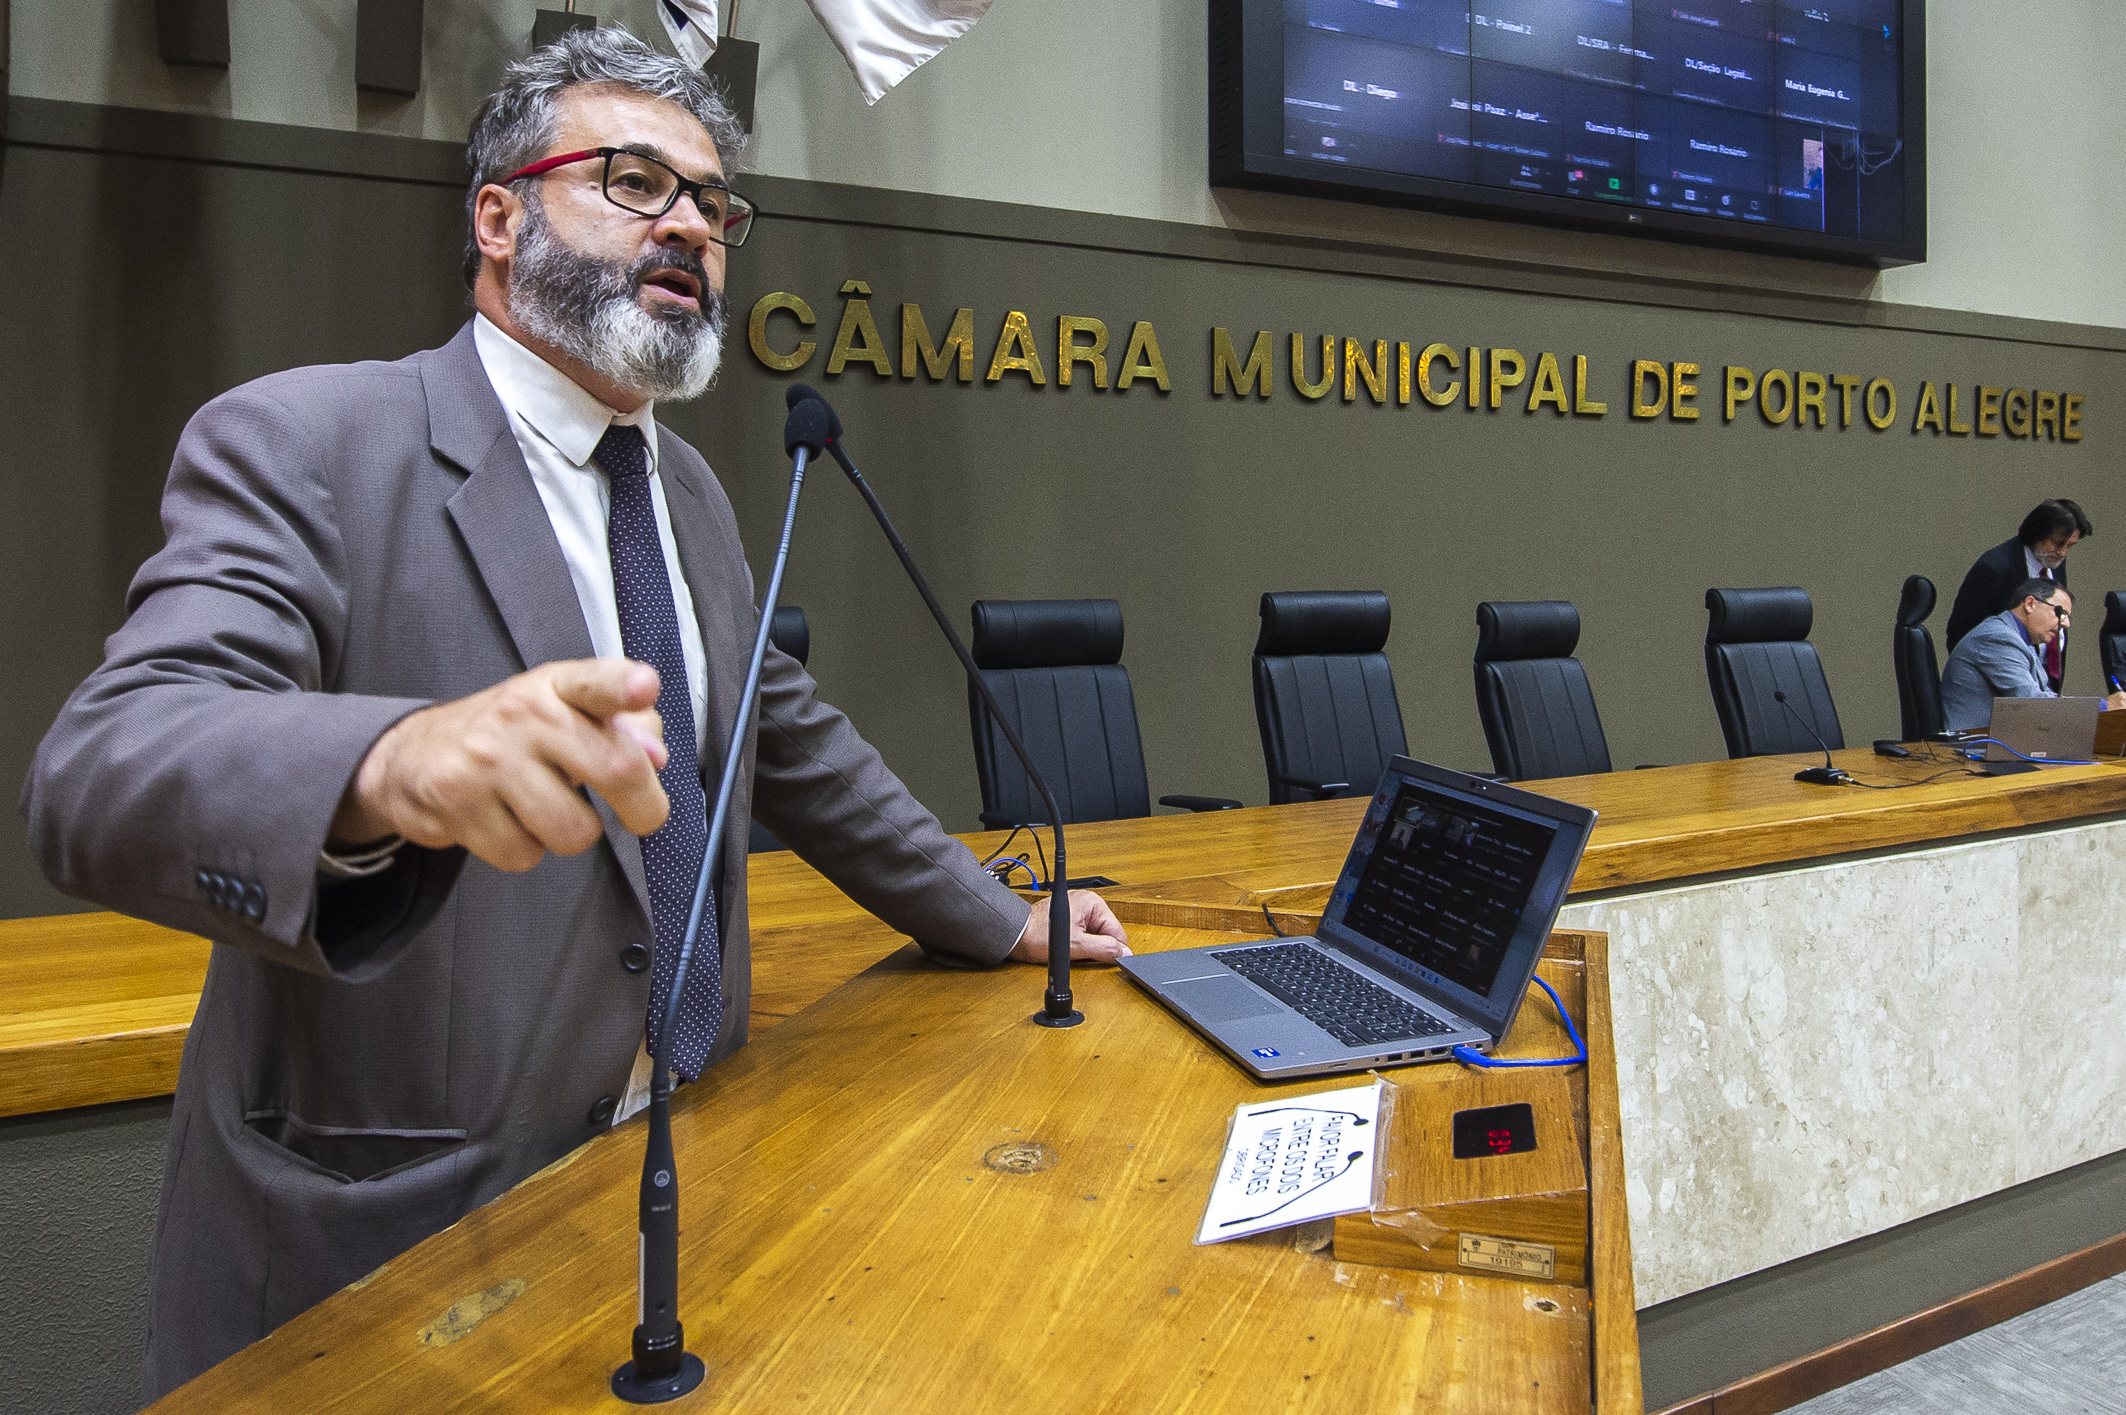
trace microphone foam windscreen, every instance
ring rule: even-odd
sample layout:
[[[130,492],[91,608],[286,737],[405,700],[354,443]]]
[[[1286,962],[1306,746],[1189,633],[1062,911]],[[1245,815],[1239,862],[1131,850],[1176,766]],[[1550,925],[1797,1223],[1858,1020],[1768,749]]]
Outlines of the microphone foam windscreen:
[[[816,402],[825,411],[828,439],[838,441],[842,435],[843,430],[838,416],[823,395],[810,386],[802,383],[794,383],[786,389],[786,406],[792,409],[807,401]]]
[[[815,454],[823,450],[830,438],[829,425],[830,412],[824,402],[815,397],[800,402],[792,408],[786,421],[784,437],[786,454],[793,454],[799,446],[807,447]]]

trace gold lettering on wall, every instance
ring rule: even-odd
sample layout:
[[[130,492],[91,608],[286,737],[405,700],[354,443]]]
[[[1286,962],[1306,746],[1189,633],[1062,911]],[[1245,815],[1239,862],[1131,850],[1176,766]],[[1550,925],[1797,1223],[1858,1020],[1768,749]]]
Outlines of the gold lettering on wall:
[[[1564,415],[1570,412],[1566,392],[1558,363],[1554,355],[1546,351],[1539,354],[1533,383],[1525,410],[1532,415],[1539,406],[1552,406],[1557,414]]]
[[[1632,372],[1632,399],[1629,414],[1635,419],[1650,419],[1658,417],[1667,409],[1669,397],[1669,370],[1667,365],[1659,361],[1640,359],[1634,361]],[[1654,396],[1646,397],[1650,379]]]
[[[1775,426],[1785,424],[1794,411],[1794,387],[1792,377],[1783,369],[1772,369],[1763,374],[1758,384],[1757,403],[1761,415],[1767,423]],[[1778,411],[1774,414],[1772,394],[1775,387],[1779,389]]]
[[[1436,388],[1432,380],[1432,370],[1436,362],[1443,363],[1450,372],[1460,372],[1461,365],[1453,349],[1443,343],[1431,343],[1418,355],[1416,379],[1419,393],[1431,406],[1446,407],[1454,401],[1461,388],[1460,380],[1451,380],[1442,388]]]
[[[1369,364],[1360,342],[1346,337],[1343,341],[1343,402],[1355,402],[1358,382],[1362,380],[1373,402],[1378,406],[1386,402],[1387,340],[1375,341],[1375,358]]]
[[[1860,387],[1862,380],[1856,375],[1833,374],[1830,381],[1840,389],[1841,406],[1840,429],[1852,427],[1856,389]]]
[[[1228,326],[1210,328],[1211,396],[1266,400],[1275,394],[1276,340],[1288,338],[1288,378],[1302,398],[1319,402],[1341,387],[1341,404],[1406,409],[1418,398],[1432,408],[1500,411],[1517,388],[1526,416],[1547,408],[1561,420],[1606,417],[1616,389],[1594,365],[1604,357],[1572,353],[1569,383],[1563,354],[1439,341],[1253,331],[1244,359]],[[901,302],[897,364],[876,320],[871,284],[852,277],[838,288],[845,305],[832,341],[802,337],[819,325],[813,307],[797,293],[776,290],[757,299],[745,326],[748,347],[759,366],[777,373],[796,373],[827,346],[825,375],[836,378],[862,364],[880,379],[975,384],[974,309],[959,306],[937,342],[919,304]],[[1630,358],[1625,406],[1633,423],[1697,421],[1703,369],[1719,369],[1723,386],[1723,421],[1732,424],[1745,406],[1754,406],[1766,427],[1833,429],[1832,390],[1836,389],[1836,430],[1852,430],[1857,414],[1878,433],[1896,425],[1902,402],[1892,378],[1774,368],[1759,374],[1749,366]],[[1054,348],[1044,349],[1025,310],[1004,315],[983,382],[994,385],[1015,371],[1034,389],[1046,388],[1052,356],[1057,390],[1072,389],[1084,371],[1095,390],[1125,392],[1140,378],[1170,394],[1174,381],[1151,320],[1134,320],[1120,358],[1111,349],[1118,325],[1088,314],[1055,314]],[[2084,441],[2084,395],[2060,390],[1957,383],[1922,379],[1909,428],[1917,432],[2073,445]]]
[[[1525,381],[1527,370],[1526,360],[1517,350],[1494,348],[1489,352],[1489,408],[1494,411],[1501,408],[1505,391],[1518,386]]]
[[[1894,384],[1886,378],[1876,378],[1869,382],[1866,388],[1863,401],[1863,409],[1870,426],[1879,431],[1889,428],[1896,418],[1897,398]],[[1878,417],[1876,409],[1878,391],[1885,395],[1883,409]]]
[[[973,310],[969,307],[957,308],[942,345],[932,347],[928,329],[919,305],[904,302],[901,307],[901,376],[905,379],[915,378],[918,361],[931,381],[944,381],[948,367],[957,364],[956,377],[961,384],[973,382]]]
[[[1933,380],[1923,382],[1916,409],[1912,430],[1915,434],[1930,426],[1938,435],[1944,431],[1943,415]]]
[[[812,327],[816,321],[813,311],[803,299],[793,293],[777,291],[763,296],[753,306],[748,323],[748,345],[755,358],[764,366],[777,372],[789,372],[801,368],[816,352],[816,342],[802,341],[786,354],[775,351],[768,342],[767,321],[776,311],[788,311],[801,326]]]
[[[1826,427],[1826,400],[1828,385],[1823,375],[1800,370],[1795,376],[1795,424],[1797,428],[1806,424],[1808,412],[1814,411],[1816,428]]]
[[[2027,391],[2019,388],[2012,388],[2007,391],[2002,404],[2002,423],[2009,436],[2019,438],[2027,437],[2030,432],[2030,399]]]
[[[1742,366],[1728,365],[1725,370],[1725,422],[1732,422],[1739,407],[1754,400],[1756,393],[1756,379],[1752,370]]]
[[[1305,376],[1307,353],[1307,336],[1294,332],[1290,337],[1290,379],[1295,389],[1304,397],[1311,400],[1318,400],[1327,394],[1336,384],[1336,340],[1334,336],[1322,336],[1322,378],[1317,382],[1309,382]]]
[[[1258,331],[1245,366],[1241,365],[1226,327],[1213,328],[1213,394],[1223,396],[1230,385],[1235,393],[1244,396],[1252,385],[1260,399],[1271,396],[1271,331]]]
[[[2058,409],[2059,399],[2057,393],[2049,390],[2036,390],[2034,396],[2033,425],[2033,439],[2057,440],[2059,428]]]
[[[893,374],[892,363],[869,308],[869,286],[863,281],[851,280],[842,285],[841,294],[848,299],[826,369],[828,375],[839,375],[850,361],[868,362],[879,376],[890,378]]]
[[[1575,355],[1575,383],[1573,413],[1580,416],[1605,416],[1608,410],[1608,403],[1589,400],[1587,393],[1588,358],[1584,355]]]
[[[1108,367],[1104,351],[1108,343],[1108,331],[1105,322],[1091,317],[1063,315],[1058,321],[1057,364],[1057,382],[1060,387],[1072,387],[1074,365],[1080,362],[1091,364],[1094,388],[1106,389],[1108,380]],[[1092,344],[1080,345],[1076,339],[1080,333],[1092,334]]]
[[[1151,322],[1139,320],[1134,323],[1116,382],[1117,391],[1127,390],[1138,377],[1150,377],[1162,393],[1171,392],[1171,382]]]
[[[1033,386],[1045,386],[1046,380],[1043,364],[1038,350],[1035,345],[1027,317],[1022,311],[1014,310],[1008,312],[1002,327],[986,377],[988,383],[998,383],[1008,371],[1024,372]]]
[[[1697,420],[1701,410],[1692,404],[1699,390],[1695,380],[1701,371],[1698,363],[1678,361],[1672,364],[1670,411],[1671,420]]]

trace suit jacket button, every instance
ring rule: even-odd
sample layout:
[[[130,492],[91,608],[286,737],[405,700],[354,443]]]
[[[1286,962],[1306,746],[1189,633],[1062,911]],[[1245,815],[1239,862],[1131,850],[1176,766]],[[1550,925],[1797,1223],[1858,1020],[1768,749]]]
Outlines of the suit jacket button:
[[[243,889],[243,912],[254,921],[262,920],[266,906],[266,894],[263,886],[253,883]]]
[[[650,954],[647,948],[637,942],[625,947],[619,954],[619,961],[627,972],[639,974],[646,970],[650,962]]]
[[[608,1095],[599,1098],[592,1106],[587,1115],[587,1122],[593,1126],[610,1126],[618,1104],[616,1097]]]
[[[196,870],[195,878],[198,888],[212,903],[215,893],[215,884],[216,876],[204,868]]]

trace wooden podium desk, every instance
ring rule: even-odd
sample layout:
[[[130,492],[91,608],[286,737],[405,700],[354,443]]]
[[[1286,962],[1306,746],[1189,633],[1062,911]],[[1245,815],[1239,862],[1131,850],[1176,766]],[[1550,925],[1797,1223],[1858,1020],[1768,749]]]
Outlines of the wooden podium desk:
[[[975,973],[937,968],[906,946],[753,1042],[675,1098],[674,1126],[682,1188],[681,1310],[690,1348],[708,1363],[707,1383],[671,1408],[690,1411],[1111,1412],[1424,1409],[1479,1414],[1642,1410],[1602,936],[1558,934],[1542,967],[1590,1039],[1591,1065],[1569,1072],[1590,1168],[1593,1273],[1587,1289],[1341,1263],[1279,1232],[1202,1248],[1191,1244],[1236,1104],[1336,1085],[1336,1080],[1260,1086],[1110,967],[1075,973],[1084,1026],[1056,1032],[1033,1025],[1044,973],[1022,965]],[[635,1323],[635,1226],[643,1132],[640,1118],[598,1139],[164,1399],[157,1411],[623,1410],[606,1385]],[[1570,1047],[1545,1000],[1524,1007],[1506,1054],[1558,1055]],[[1236,936],[1147,925],[1134,934],[1141,949],[1188,946]],[[1403,1084],[1443,1085],[1460,1070],[1450,1063],[1391,1072]],[[1001,1158],[1008,1146],[1035,1155],[1024,1173]]]
[[[1798,864],[1850,852],[1928,844],[2126,811],[2126,774],[2111,767],[2062,768],[1986,781],[1967,777],[1891,793],[1796,784],[1791,773],[1808,759],[1782,757],[1713,762],[1536,783],[1536,789],[1598,809],[1601,818],[1574,885],[1575,897],[1723,871]],[[0,921],[0,1117],[170,1093],[206,963],[207,945],[191,936],[108,913]],[[1069,833],[1072,875],[1104,873],[1123,882],[1107,894],[1127,921],[1262,931],[1261,906],[1268,903],[1281,929],[1305,928],[1320,909],[1363,810],[1362,801],[1334,801],[1079,826]],[[860,909],[787,852],[753,858],[750,879],[756,963],[752,1023],[756,1033],[781,1021],[876,961],[895,946]],[[1910,778],[1932,770],[1859,751],[1838,753],[1840,763],[1874,781]],[[1004,832],[962,836],[982,855],[1004,842]]]

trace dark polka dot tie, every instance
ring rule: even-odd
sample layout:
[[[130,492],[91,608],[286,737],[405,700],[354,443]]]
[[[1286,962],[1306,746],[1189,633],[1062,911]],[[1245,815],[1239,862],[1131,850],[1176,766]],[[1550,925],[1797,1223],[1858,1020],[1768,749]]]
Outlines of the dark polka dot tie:
[[[657,707],[669,756],[660,778],[672,805],[666,824],[641,841],[656,946],[646,1030],[650,1046],[656,1047],[707,842],[706,801],[696,746],[696,731],[673,591],[656,523],[645,439],[637,427],[612,424],[593,453],[610,482],[609,550],[623,644],[628,657],[652,665],[662,678]],[[668,1064],[673,1073],[690,1080],[699,1074],[718,1035],[722,1010],[721,953],[713,889],[706,903],[682,998]]]

